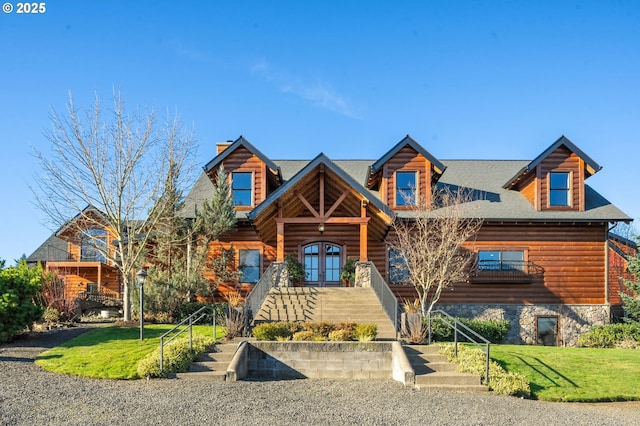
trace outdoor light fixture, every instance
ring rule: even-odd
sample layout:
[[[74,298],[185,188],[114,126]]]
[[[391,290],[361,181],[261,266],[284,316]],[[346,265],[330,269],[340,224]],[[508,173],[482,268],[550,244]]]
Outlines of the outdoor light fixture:
[[[318,230],[321,235],[325,231],[325,227],[324,223],[320,223],[318,229]]]
[[[140,340],[144,340],[144,284],[147,277],[147,273],[144,269],[140,269],[137,273],[136,276],[139,287],[140,299]]]

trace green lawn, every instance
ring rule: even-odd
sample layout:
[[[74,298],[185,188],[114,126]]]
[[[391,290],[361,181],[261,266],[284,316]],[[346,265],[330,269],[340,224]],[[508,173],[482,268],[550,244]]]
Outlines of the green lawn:
[[[524,374],[530,380],[532,395],[538,399],[549,401],[562,401],[583,402],[640,400],[640,350],[622,349],[563,348],[555,347],[507,345],[491,345],[491,357],[507,370]]]
[[[161,335],[171,329],[174,325],[159,324],[145,326],[145,341],[139,341],[139,327],[124,327],[106,326],[91,330],[69,341],[62,345],[41,353],[36,359],[36,364],[49,371],[85,377],[108,379],[133,379],[138,378],[136,369],[138,361],[158,348]],[[212,337],[212,327],[203,325],[193,326],[194,333]],[[217,327],[218,339],[224,335],[223,327]],[[187,330],[182,336],[188,336]]]

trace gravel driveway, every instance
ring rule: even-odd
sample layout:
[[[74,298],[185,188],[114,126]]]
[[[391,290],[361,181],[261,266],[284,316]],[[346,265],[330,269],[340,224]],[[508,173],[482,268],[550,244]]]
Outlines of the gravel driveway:
[[[272,382],[247,381],[231,383],[202,381],[160,380],[113,381],[85,379],[46,372],[32,362],[37,354],[85,331],[86,326],[53,332],[37,333],[22,337],[11,344],[0,346],[0,425],[202,425],[213,424],[236,425],[322,425],[326,424],[407,425],[429,424],[442,425],[640,425],[640,405],[636,403],[594,404],[558,404],[489,395],[415,391],[392,381],[300,380]]]

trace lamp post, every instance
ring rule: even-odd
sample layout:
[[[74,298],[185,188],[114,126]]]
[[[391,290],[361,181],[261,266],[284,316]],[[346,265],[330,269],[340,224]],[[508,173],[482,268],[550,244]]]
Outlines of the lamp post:
[[[144,284],[148,275],[144,269],[141,269],[137,272],[136,277],[139,285],[140,301],[140,340],[144,340]]]

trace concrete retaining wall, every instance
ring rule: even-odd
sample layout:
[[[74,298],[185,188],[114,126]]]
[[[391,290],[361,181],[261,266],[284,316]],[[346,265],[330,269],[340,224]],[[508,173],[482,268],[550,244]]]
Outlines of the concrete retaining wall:
[[[246,377],[276,379],[323,378],[368,379],[394,379],[406,385],[413,385],[415,375],[403,350],[398,342],[282,342],[259,341],[246,344],[246,351],[242,344],[232,362],[227,373],[228,380],[238,380]],[[246,364],[246,374],[244,374]]]

